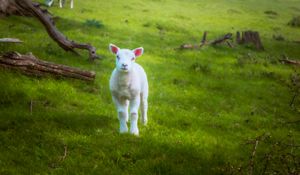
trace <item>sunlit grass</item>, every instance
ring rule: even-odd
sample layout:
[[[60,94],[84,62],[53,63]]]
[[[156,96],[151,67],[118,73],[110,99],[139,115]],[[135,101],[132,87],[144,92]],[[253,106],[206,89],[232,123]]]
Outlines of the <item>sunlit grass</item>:
[[[97,52],[104,58],[93,62],[88,61],[87,51],[80,51],[81,57],[64,51],[47,35],[42,25],[36,19],[12,16],[0,19],[0,37],[18,37],[25,43],[17,45],[0,43],[0,52],[15,50],[21,53],[31,52],[42,59],[83,69],[96,71],[97,75],[95,82],[89,83],[78,80],[28,77],[18,73],[1,70],[0,80],[0,174],[226,174],[229,166],[247,165],[253,148],[245,144],[247,140],[266,133],[271,135],[274,142],[285,140],[288,135],[295,139],[295,144],[299,144],[299,124],[286,122],[299,120],[299,99],[296,100],[294,109],[289,106],[292,95],[288,87],[290,75],[294,72],[293,68],[279,63],[278,59],[284,54],[295,59],[299,58],[299,45],[291,41],[300,39],[300,30],[287,25],[288,21],[296,14],[300,13],[299,1],[293,0],[262,1],[254,0],[239,1],[235,0],[221,1],[189,0],[185,1],[173,0],[119,1],[121,0],[103,1],[92,0],[88,1],[77,0],[73,11],[67,6],[63,9],[58,9],[57,4],[49,9],[55,16],[59,16],[56,22],[58,28],[70,39],[81,42],[89,42],[98,48]],[[149,124],[145,127],[140,124],[140,137],[135,137],[128,134],[122,135],[118,134],[118,121],[108,86],[108,80],[115,62],[108,50],[108,43],[113,43],[123,48],[135,48],[143,45],[145,54],[137,60],[146,70],[150,85],[149,108]],[[224,45],[214,47],[206,46],[199,50],[175,50],[183,43],[199,43],[204,31],[208,31],[208,41],[226,33],[240,31],[249,29],[259,31],[266,51],[258,52],[243,46],[228,47]],[[258,147],[258,157],[264,155],[265,151],[271,148],[271,143]],[[275,33],[285,36],[285,41],[275,41],[272,37]],[[101,28],[86,24],[90,20],[101,22]],[[271,17],[263,12],[271,10],[279,14]],[[299,150],[295,149],[295,154],[299,156]],[[66,157],[62,159],[66,148]]]

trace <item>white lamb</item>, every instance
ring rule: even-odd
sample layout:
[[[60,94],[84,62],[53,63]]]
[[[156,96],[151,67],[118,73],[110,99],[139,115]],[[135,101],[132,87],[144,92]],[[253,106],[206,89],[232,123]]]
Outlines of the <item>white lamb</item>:
[[[130,122],[131,120],[130,129],[130,133],[135,135],[139,135],[139,132],[137,124],[138,122],[138,110],[141,102],[141,120],[144,125],[148,124],[147,123],[147,112],[148,104],[147,100],[148,96],[148,83],[146,74],[143,68],[139,64],[135,63],[136,58],[143,54],[143,48],[141,47],[133,50],[125,49],[121,49],[114,45],[110,43],[109,48],[112,53],[116,55],[116,67],[113,71],[110,80],[110,88],[113,100],[115,104],[117,109],[120,126],[120,133],[124,133],[128,132],[127,121],[128,123],[128,106],[130,109]]]
[[[50,6],[48,7],[52,6],[53,2],[54,4],[54,0],[46,0],[46,2],[45,2],[47,6]],[[65,0],[59,0],[59,5],[61,9],[65,3]],[[70,8],[72,9],[74,6],[74,0],[70,0]]]

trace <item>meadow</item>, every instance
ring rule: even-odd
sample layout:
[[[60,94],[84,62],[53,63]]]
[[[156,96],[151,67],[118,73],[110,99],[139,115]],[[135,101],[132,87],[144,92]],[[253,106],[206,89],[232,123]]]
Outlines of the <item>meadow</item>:
[[[8,44],[0,43],[0,52],[17,51],[23,54],[31,52],[41,59],[96,72],[96,80],[91,82],[62,78],[25,76],[20,73],[0,69],[0,174],[126,174],[130,175],[173,174],[300,174],[300,129],[299,125],[300,107],[300,95],[295,98],[293,105],[290,105],[294,92],[290,78],[300,73],[299,68],[290,65],[282,64],[279,60],[285,55],[292,59],[300,59],[300,44],[292,41],[300,40],[300,27],[288,26],[289,21],[294,17],[300,15],[300,0],[184,0],[130,0],[126,1],[118,0],[103,1],[97,0],[76,0],[72,10],[68,4],[60,10],[57,2],[48,9],[56,18],[57,28],[71,40],[90,43],[98,48],[97,53],[103,57],[93,62],[89,61],[87,52],[78,50],[81,56],[62,50],[47,34],[43,26],[34,18],[16,16],[0,17],[0,38],[13,37],[23,40],[23,44]],[[140,137],[118,133],[119,123],[108,85],[110,75],[115,65],[115,59],[108,49],[109,43],[113,43],[122,48],[144,47],[144,55],[136,60],[147,72],[150,90],[149,99],[148,126],[143,126],[139,123]],[[214,39],[227,33],[246,30],[259,31],[265,51],[257,51],[250,45],[245,46],[235,45],[233,49],[224,44],[191,50],[175,50],[183,43],[200,43],[203,32],[208,30],[208,40]],[[273,35],[285,37],[283,41],[274,40]],[[30,108],[31,101],[33,105],[32,112]]]

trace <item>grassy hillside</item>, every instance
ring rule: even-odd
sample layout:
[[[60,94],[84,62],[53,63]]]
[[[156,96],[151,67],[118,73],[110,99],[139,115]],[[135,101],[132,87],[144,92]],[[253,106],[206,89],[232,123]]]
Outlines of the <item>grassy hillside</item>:
[[[279,174],[300,173],[299,156],[300,133],[299,129],[300,97],[296,98],[293,108],[289,105],[294,93],[289,88],[291,75],[300,71],[290,66],[281,64],[278,60],[284,54],[293,59],[300,58],[300,45],[291,41],[300,39],[300,28],[288,26],[287,23],[295,16],[300,15],[300,0],[225,0],[146,0],[142,1],[134,0],[127,1],[117,0],[106,1],[92,0],[87,1],[75,0],[75,9],[58,9],[57,4],[49,9],[54,15],[59,17],[56,22],[59,29],[72,40],[91,43],[98,48],[98,52],[104,58],[95,62],[89,62],[85,51],[80,51],[82,57],[65,52],[53,41],[49,37],[41,24],[33,18],[28,18],[12,16],[0,19],[0,37],[18,37],[25,42],[19,45],[0,43],[0,53],[13,50],[23,53],[31,52],[40,58],[54,62],[96,71],[97,77],[95,82],[89,83],[76,80],[28,77],[16,72],[0,70],[0,174],[236,174],[240,171],[245,174],[251,172],[250,162],[254,144],[247,144],[248,140],[264,135],[258,143],[254,159],[253,174],[270,174],[275,172]],[[146,53],[136,61],[147,71],[150,86],[149,105],[149,123],[147,127],[140,126],[140,137],[118,134],[118,120],[108,87],[108,81],[115,62],[114,57],[108,51],[108,43],[113,43],[122,48],[144,47]],[[174,49],[184,43],[198,43],[204,31],[208,31],[209,40],[229,32],[243,31],[249,29],[259,31],[266,50],[258,53],[250,46],[237,46],[233,48],[223,45],[212,47],[205,47],[200,50],[179,51]],[[285,41],[273,40],[273,35],[284,35]],[[33,109],[30,113],[30,101],[33,101]],[[272,11],[278,14],[266,14],[265,11]],[[99,23],[90,23],[93,19]]]

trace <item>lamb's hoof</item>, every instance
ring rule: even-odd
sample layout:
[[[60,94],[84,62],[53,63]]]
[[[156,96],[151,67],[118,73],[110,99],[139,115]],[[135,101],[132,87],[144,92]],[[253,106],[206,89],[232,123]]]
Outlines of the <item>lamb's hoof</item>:
[[[144,126],[146,126],[148,121],[148,120],[145,119],[141,121]]]
[[[128,128],[126,127],[122,127],[121,126],[120,131],[121,134],[126,133],[128,132]]]
[[[132,129],[131,128],[130,133],[136,136],[140,135],[139,134],[139,130],[137,129]]]

